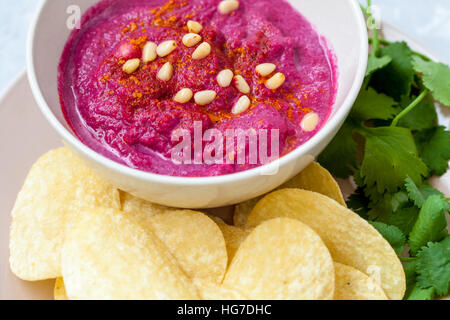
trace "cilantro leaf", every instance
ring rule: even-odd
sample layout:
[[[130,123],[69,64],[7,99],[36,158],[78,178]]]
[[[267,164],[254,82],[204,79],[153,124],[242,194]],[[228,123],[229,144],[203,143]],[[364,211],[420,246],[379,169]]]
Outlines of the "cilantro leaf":
[[[356,126],[349,120],[347,120],[341,129],[332,141],[320,155],[318,159],[321,164],[331,172],[331,173],[340,178],[347,178],[353,174],[352,167],[356,168],[357,164],[356,161],[357,145],[353,138],[353,134]]]
[[[400,119],[398,126],[408,128],[414,131],[418,131],[435,127],[438,123],[438,119],[436,109],[433,101],[429,98],[419,103],[416,107]],[[401,104],[405,109],[412,102],[417,98],[415,97],[411,98],[405,98]]]
[[[414,261],[404,264],[404,270],[406,278],[407,285],[410,284],[414,284],[416,280],[416,272],[417,260],[414,260]]]
[[[416,268],[417,262],[415,259],[414,261],[407,263],[403,265],[404,271],[406,278],[406,290],[404,298],[405,299],[409,297],[414,289],[416,285]]]
[[[440,244],[441,244],[447,248],[450,249],[450,236],[447,236],[445,239],[440,242]]]
[[[435,289],[433,288],[424,289],[420,288],[417,284],[411,289],[411,291],[407,299],[408,300],[433,300],[435,297]]]
[[[416,142],[418,146],[419,153],[421,157],[430,170],[430,174],[442,175],[446,172],[449,166],[448,161],[450,158],[450,132],[445,130],[445,127],[436,127],[432,129],[421,132],[415,135]]]
[[[416,222],[419,215],[419,209],[414,206],[403,208],[396,211],[391,215],[389,217],[387,221],[388,223],[397,227],[405,234],[408,235],[413,228]]]
[[[417,207],[422,208],[426,200],[424,196],[420,191],[415,182],[409,177],[405,179],[406,184],[405,185],[408,195]]]
[[[392,196],[392,210],[395,212],[402,208],[406,207],[410,202],[407,192],[403,191],[399,191]]]
[[[419,187],[408,177],[405,181],[405,186],[408,193],[409,198],[412,200],[417,207],[422,208],[425,202],[428,198],[428,197],[432,195],[443,196],[443,194],[439,191],[435,189],[430,185],[426,184],[420,185]]]
[[[429,243],[427,247],[424,248],[419,252],[416,270],[417,272],[417,283],[420,288],[425,289],[434,288],[440,297],[449,293],[450,283],[450,248],[443,243]]]
[[[434,98],[442,104],[446,106],[450,106],[450,67],[444,64],[431,61],[426,61],[419,57],[415,56],[413,59],[412,64],[416,72],[422,74],[424,86],[429,89],[432,93]]]
[[[401,254],[403,251],[405,246],[406,240],[406,238],[402,231],[398,228],[394,226],[385,224],[380,222],[370,222],[370,223],[390,244],[393,248],[397,254]]]
[[[408,243],[410,247],[412,254],[417,254],[421,248],[429,242],[433,242],[441,240],[442,232],[446,230],[447,224],[445,213],[446,206],[445,201],[442,197],[435,195],[431,195],[426,201],[421,209],[417,220],[410,234]]]
[[[386,222],[389,216],[392,212],[392,195],[389,193],[385,193],[380,200],[377,201],[373,199],[375,198],[370,199],[373,201],[369,204],[370,211],[369,209],[368,215],[370,220],[375,221]],[[373,192],[370,196],[374,197],[376,196]],[[366,187],[366,191],[368,190]]]
[[[393,194],[389,193],[379,194],[373,186],[372,188],[366,186],[364,190],[369,196],[370,201],[368,206],[370,210],[368,212],[368,218],[373,221],[383,222],[391,224],[388,221],[394,212],[410,204],[409,198],[405,192],[401,191]]]
[[[406,177],[410,177],[417,182],[422,180],[422,176],[426,176],[428,172],[426,165],[419,158],[417,154],[417,150],[410,130],[404,128],[394,127],[380,127],[376,128],[366,128],[360,132],[366,139],[366,143],[363,161],[361,167],[361,176],[364,180],[367,186],[376,186],[376,190],[381,194],[387,191],[392,192],[396,192],[398,188],[402,186]]]
[[[395,107],[397,103],[391,98],[383,94],[378,93],[372,88],[370,87],[366,90],[362,89],[357,98],[354,105],[350,116],[357,120],[365,121],[372,119],[379,119],[386,120],[391,119],[399,112]]]
[[[428,199],[429,196],[434,195],[444,197],[444,194],[438,190],[432,187],[430,184],[427,183],[422,185],[421,184],[420,189],[421,193],[423,194],[425,199]]]
[[[372,56],[369,56],[367,68],[366,73],[366,77],[371,75],[372,74],[376,71],[382,69],[388,65],[392,60],[393,59],[389,56],[378,57],[374,56],[370,55]]]
[[[356,189],[356,190],[349,198],[347,202],[348,207],[351,209],[363,218],[366,219],[368,218],[368,208],[370,201],[366,196],[365,197],[364,190],[360,187]]]
[[[411,88],[414,78],[414,70],[412,64],[412,51],[405,42],[395,42],[386,47],[380,49],[380,55],[389,55],[392,59],[391,63],[384,68],[374,73],[372,77],[371,85],[379,92],[384,93],[398,101],[400,101],[402,96],[409,96],[411,92]]]
[[[390,224],[389,220],[393,213],[409,205],[410,203],[409,199],[405,191],[400,191],[394,194],[390,193],[380,194],[373,188],[366,187],[364,192],[370,194],[370,202],[368,206],[370,209],[368,212],[368,216],[370,220],[374,221],[383,222]]]

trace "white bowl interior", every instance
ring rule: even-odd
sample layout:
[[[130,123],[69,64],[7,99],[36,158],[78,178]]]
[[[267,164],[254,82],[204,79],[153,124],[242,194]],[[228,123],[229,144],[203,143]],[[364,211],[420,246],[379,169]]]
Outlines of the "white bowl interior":
[[[305,144],[279,160],[275,163],[280,169],[279,175],[274,177],[261,177],[261,172],[256,169],[221,177],[197,178],[170,177],[156,175],[128,168],[105,158],[82,145],[72,133],[63,116],[60,106],[57,85],[57,68],[63,48],[71,31],[66,25],[69,15],[67,11],[68,7],[75,5],[79,6],[83,12],[98,0],[42,0],[41,9],[31,30],[28,46],[28,66],[30,83],[38,103],[44,114],[53,126],[74,151],[87,161],[90,166],[120,188],[152,201],[158,202],[162,204],[187,207],[210,207],[236,203],[267,192],[286,181],[301,170],[325,148],[326,144],[330,142],[345,119],[361,87],[367,63],[367,34],[364,20],[356,0],[288,0],[291,4],[303,14],[316,28],[336,55],[338,68],[338,90],[332,116],[318,134]],[[184,200],[174,201],[174,197],[166,196],[168,191],[163,186],[197,186],[198,189],[179,190],[179,194],[185,193]],[[196,194],[209,191],[216,194],[216,200],[204,199],[205,203],[200,206],[195,198],[190,191]],[[234,197],[229,189],[243,190],[241,197]],[[217,189],[199,189],[206,186],[217,186]],[[159,191],[148,182],[159,184]],[[248,184],[256,185],[253,189],[248,189]],[[146,183],[145,190],[142,183]]]

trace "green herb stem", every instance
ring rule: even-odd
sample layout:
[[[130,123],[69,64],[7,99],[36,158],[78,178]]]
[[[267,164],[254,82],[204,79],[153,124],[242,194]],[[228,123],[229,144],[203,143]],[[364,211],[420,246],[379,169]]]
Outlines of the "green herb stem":
[[[413,54],[419,57],[428,62],[432,61],[432,59],[426,56],[425,55],[415,51],[413,51]]]
[[[418,258],[406,257],[399,257],[400,261],[403,262],[411,262],[416,260]]]
[[[372,58],[377,56],[380,43],[379,35],[376,26],[373,29],[373,17],[371,11],[371,0],[367,0],[367,8],[366,13],[367,11],[367,17],[372,24],[370,27],[371,27],[372,34],[371,38],[372,48],[371,54]]]
[[[361,4],[360,3],[360,7],[364,15],[367,17],[367,11],[365,7]]]
[[[377,57],[378,52],[380,43],[378,35],[378,31],[375,26],[375,28],[372,30],[373,34],[373,42],[371,55],[374,57]]]
[[[412,103],[399,114],[398,114],[392,122],[391,127],[396,127],[401,118],[402,118],[412,110],[428,95],[429,91],[428,89],[425,89]]]

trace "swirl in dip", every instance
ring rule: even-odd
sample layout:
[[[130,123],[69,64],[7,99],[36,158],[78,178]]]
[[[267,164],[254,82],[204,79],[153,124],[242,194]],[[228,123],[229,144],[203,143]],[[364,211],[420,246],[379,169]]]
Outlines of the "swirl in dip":
[[[87,11],[82,20],[80,29],[73,31],[64,50],[59,67],[59,93],[65,118],[81,141],[103,155],[130,167],[159,174],[178,176],[212,176],[229,174],[261,166],[262,160],[255,163],[250,154],[260,151],[261,141],[256,144],[256,150],[249,146],[251,138],[244,139],[244,145],[237,143],[229,149],[226,145],[227,130],[242,130],[267,133],[268,153],[285,155],[311,138],[325,123],[330,115],[336,92],[336,70],[332,54],[327,48],[324,41],[305,18],[284,0],[103,0]],[[192,140],[188,144],[194,151],[188,156],[194,158],[200,153],[200,161],[190,163],[173,161],[174,150],[179,152],[180,136],[173,137],[175,132],[187,132],[192,134]],[[201,160],[202,151],[210,147],[210,154],[217,158],[219,147],[212,150],[207,141],[222,145],[227,152],[212,164]],[[194,135],[205,133],[209,128],[223,134],[224,142],[218,141],[216,135],[194,146]],[[238,162],[236,154],[246,149],[244,161]],[[276,130],[276,141],[270,140]]]

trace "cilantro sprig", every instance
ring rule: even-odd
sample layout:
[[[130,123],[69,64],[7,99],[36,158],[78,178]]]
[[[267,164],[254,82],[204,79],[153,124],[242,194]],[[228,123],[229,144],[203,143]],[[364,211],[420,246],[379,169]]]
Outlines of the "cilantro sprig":
[[[436,62],[422,54],[413,50],[404,42],[390,42],[379,37],[378,30],[373,29],[369,41],[372,45],[364,84],[348,118],[335,138],[319,157],[319,161],[337,177],[346,178],[353,176],[358,188],[348,201],[349,207],[366,219],[384,236],[404,262],[408,288],[405,299],[427,300],[449,294],[450,282],[450,238],[447,231],[447,216],[450,209],[449,199],[445,199],[443,194],[431,186],[428,180],[431,176],[444,174],[449,167],[450,151],[450,133],[445,127],[439,126],[435,103],[450,107],[450,66]],[[369,0],[362,10],[369,20],[373,21],[370,8],[371,4]]]

